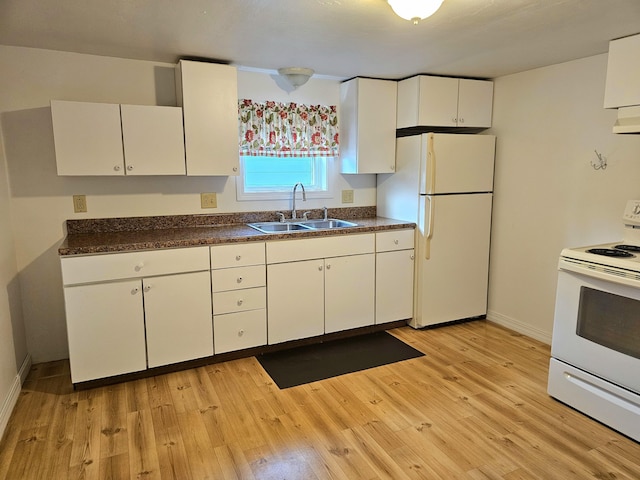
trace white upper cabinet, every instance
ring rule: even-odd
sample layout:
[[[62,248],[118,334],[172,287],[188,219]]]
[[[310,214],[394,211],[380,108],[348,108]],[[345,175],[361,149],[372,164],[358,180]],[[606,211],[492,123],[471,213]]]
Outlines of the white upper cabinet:
[[[183,107],[187,176],[234,176],[239,174],[238,116],[237,71],[235,67],[221,64],[181,60],[176,67],[176,83],[178,104]]]
[[[121,105],[121,116],[124,153],[127,175],[185,175],[185,164],[184,139],[182,121],[182,110],[178,107],[130,105]]]
[[[397,98],[397,82],[393,81],[361,78],[356,78],[340,84],[340,130],[341,144],[340,148],[341,172],[347,174],[374,173],[391,173],[395,171],[395,125]]]
[[[398,83],[397,118],[397,128],[424,127],[454,127],[487,128],[491,127],[493,96],[493,82],[489,81],[420,75],[403,80]]]
[[[606,108],[611,108],[640,105],[640,34],[631,36],[611,41],[609,45],[608,63],[606,79],[604,106]]]
[[[185,175],[184,145],[181,108],[176,107],[128,105],[51,100],[51,107],[57,167],[58,175],[72,176],[173,175]]]
[[[111,104],[62,101],[51,100],[51,107],[57,168],[58,175],[125,175],[122,136],[119,104]]]

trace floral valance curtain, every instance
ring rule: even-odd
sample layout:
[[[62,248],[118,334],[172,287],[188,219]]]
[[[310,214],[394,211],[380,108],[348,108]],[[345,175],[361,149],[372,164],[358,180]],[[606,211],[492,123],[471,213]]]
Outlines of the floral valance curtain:
[[[335,106],[309,105],[269,101],[261,103],[246,99],[240,99],[239,106],[240,155],[250,156],[298,157],[329,156],[337,156],[339,152],[338,118]]]

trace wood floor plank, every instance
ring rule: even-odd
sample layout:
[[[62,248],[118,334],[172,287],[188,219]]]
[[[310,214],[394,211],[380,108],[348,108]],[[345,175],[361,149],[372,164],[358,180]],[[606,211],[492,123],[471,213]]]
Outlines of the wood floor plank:
[[[640,476],[640,444],[595,421],[550,397],[546,391],[550,346],[487,321],[476,321],[417,331],[406,326],[390,332],[426,355],[422,357],[286,389],[280,390],[254,357],[231,361],[90,390],[73,391],[67,360],[34,365],[24,385],[0,444],[0,480],[127,479],[232,479],[343,480],[360,479],[533,480],[578,479],[637,480]]]

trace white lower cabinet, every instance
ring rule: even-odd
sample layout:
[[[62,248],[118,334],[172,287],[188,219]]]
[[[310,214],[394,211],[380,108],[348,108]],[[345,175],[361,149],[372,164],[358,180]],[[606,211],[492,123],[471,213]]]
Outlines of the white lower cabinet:
[[[217,354],[265,345],[267,341],[265,251],[265,243],[256,243],[219,245],[211,247],[212,271],[211,270],[214,335],[214,352]]]
[[[209,252],[207,247],[68,257],[61,258],[72,382],[76,383],[139,371],[149,368],[213,355],[212,311],[210,299]]]
[[[267,242],[268,315],[268,344],[274,344],[374,324],[375,265],[374,248],[375,238],[373,234],[365,234],[274,242]]]
[[[376,306],[375,323],[379,324],[413,318],[414,283],[414,242],[415,230],[408,229],[376,233],[376,272],[375,276]]]
[[[375,261],[374,254],[365,254],[325,259],[325,334],[374,324],[375,315],[374,307],[375,275]]]
[[[210,286],[209,271],[143,279],[144,308],[145,314],[148,364],[150,368],[213,355],[212,339],[213,335],[211,317]]]
[[[72,286],[64,288],[71,374],[74,383],[139,371],[146,369],[144,317],[141,281],[136,279],[110,283]]]
[[[268,287],[268,343],[272,344],[324,334],[324,259],[311,260],[267,265]]]

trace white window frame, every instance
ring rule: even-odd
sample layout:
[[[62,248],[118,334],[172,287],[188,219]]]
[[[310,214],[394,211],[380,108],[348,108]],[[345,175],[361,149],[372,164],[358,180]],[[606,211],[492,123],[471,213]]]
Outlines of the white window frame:
[[[294,185],[282,190],[245,191],[244,160],[245,156],[240,155],[240,169],[239,174],[236,178],[236,197],[238,201],[267,200],[273,200],[290,199],[292,191]],[[325,159],[326,171],[326,189],[317,189],[310,185],[304,185],[307,198],[334,198],[334,192],[332,191],[334,163],[336,159],[331,155],[326,157],[311,157],[314,158],[321,158]],[[274,162],[277,162],[278,158],[273,158]],[[316,164],[314,168],[320,168]]]

